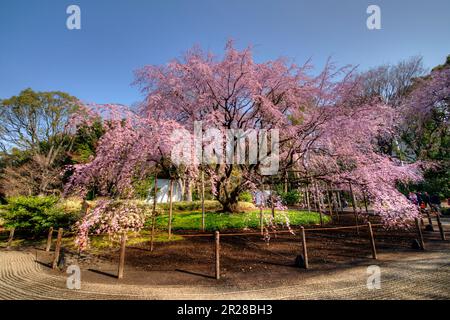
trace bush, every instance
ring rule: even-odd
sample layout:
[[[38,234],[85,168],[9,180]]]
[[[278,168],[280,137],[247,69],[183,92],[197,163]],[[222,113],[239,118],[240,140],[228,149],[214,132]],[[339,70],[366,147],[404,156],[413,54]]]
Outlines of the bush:
[[[1,217],[4,221],[4,226],[7,228],[14,228],[34,233],[35,234],[39,234],[47,230],[51,227],[58,228],[67,228],[77,220],[79,212],[71,212],[67,213],[58,203],[58,197],[52,196],[38,196],[34,197],[19,196],[15,197],[11,197],[7,199],[7,204],[3,206],[3,210],[0,211]]]
[[[300,195],[298,191],[294,190],[284,193],[284,192],[280,194],[283,204],[288,205],[294,205],[298,203],[300,199]]]
[[[144,203],[136,201],[120,200],[98,200],[94,208],[79,221],[76,224],[76,228],[77,234],[75,242],[81,251],[85,249],[89,246],[89,233],[93,232],[97,234],[107,234],[113,238],[118,239],[119,235],[124,232],[134,231],[136,232],[141,230],[147,217],[150,216],[151,207]]]
[[[242,192],[239,196],[239,201],[248,202],[253,202],[253,197],[251,193],[249,192]]]

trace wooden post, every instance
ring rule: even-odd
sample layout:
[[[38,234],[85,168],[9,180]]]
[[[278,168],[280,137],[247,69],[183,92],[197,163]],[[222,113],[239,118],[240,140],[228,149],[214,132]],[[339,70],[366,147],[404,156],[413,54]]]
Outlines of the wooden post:
[[[215,231],[215,277],[218,281],[220,278],[220,235],[219,231]]]
[[[368,226],[370,239],[371,245],[372,255],[373,259],[377,260],[377,255],[375,243],[374,238],[372,227],[370,222],[368,222]]]
[[[425,250],[424,240],[423,238],[422,231],[420,227],[419,219],[417,218],[416,217],[415,221],[418,234],[419,238],[420,245],[422,250]]]
[[[339,208],[338,210],[342,215],[343,213],[343,208],[341,199],[340,195],[341,191],[339,189],[336,193],[337,195],[337,199]],[[340,221],[340,217],[338,212],[337,216],[338,218],[338,222]]]
[[[326,192],[328,205],[329,209],[330,217],[334,216],[333,215],[332,205],[330,195],[330,190],[329,185],[327,185],[327,189]]]
[[[428,210],[424,209],[425,213],[426,212],[428,220],[431,230],[432,231],[434,231],[434,229],[432,221],[430,214]]]
[[[309,184],[307,184],[306,191],[306,195],[307,207],[309,213],[311,210],[310,202],[309,191]]]
[[[437,220],[438,225],[440,232],[441,238],[444,242],[446,239],[445,234],[441,221],[439,212],[435,212]]]
[[[284,192],[287,193],[288,191],[288,175],[286,170],[284,173]]]
[[[301,231],[302,245],[304,261],[304,268],[307,269],[309,268],[308,256],[307,251],[306,239],[304,227],[302,225],[301,227]]]
[[[49,229],[47,241],[46,248],[46,252],[49,252],[51,247],[52,238],[53,232],[53,227],[50,227]]]
[[[155,227],[156,213],[157,195],[157,174],[155,174],[154,193],[154,199],[152,215],[151,235],[150,244],[150,251],[152,252],[154,248],[154,233]]]
[[[10,232],[9,237],[7,243],[7,247],[5,248],[9,249],[10,248],[14,237],[15,229],[16,228],[12,228],[11,230],[10,228]]]
[[[365,209],[367,215],[368,213],[368,208],[367,199],[365,191],[363,191],[363,198]]]
[[[202,166],[201,177],[201,201],[202,219],[202,230],[204,233],[205,229],[205,209],[204,200],[205,194],[204,175],[204,170]]]
[[[352,203],[353,211],[355,218],[356,228],[358,236],[359,234],[359,226],[358,215],[356,209],[356,199],[353,192],[352,185],[349,181],[350,195],[351,193]]]
[[[303,208],[307,208],[307,204],[306,193],[305,188],[301,188],[302,192],[302,200]]]
[[[264,227],[263,214],[263,207],[261,203],[260,208],[260,229],[261,235],[264,235],[264,229],[263,231]]]
[[[173,203],[172,199],[173,195],[173,179],[170,180],[169,191],[169,212],[168,231],[168,237],[170,241],[172,234],[172,225]]]
[[[275,218],[275,208],[274,204],[273,187],[273,180],[272,178],[271,187],[270,195],[271,197],[271,207],[272,217]]]
[[[320,210],[318,210],[317,201],[316,186],[314,182],[312,184],[313,191],[312,192],[312,199],[315,211],[316,211],[316,212]]]
[[[59,256],[60,252],[62,237],[63,232],[63,228],[59,228],[58,231],[57,239],[55,248],[53,261],[52,265],[52,269],[56,269],[58,265]]]
[[[156,213],[153,213],[152,216],[152,222],[151,231],[150,248],[151,253],[154,249],[154,241],[155,231],[156,217]]]
[[[118,277],[118,279],[122,279],[124,274],[125,257],[126,243],[127,237],[125,232],[124,232],[121,237],[120,255],[119,258]]]
[[[320,217],[320,224],[322,228],[323,226],[323,220],[322,209],[320,199],[318,187],[316,182],[314,182],[314,185],[316,197],[317,201],[318,209]]]

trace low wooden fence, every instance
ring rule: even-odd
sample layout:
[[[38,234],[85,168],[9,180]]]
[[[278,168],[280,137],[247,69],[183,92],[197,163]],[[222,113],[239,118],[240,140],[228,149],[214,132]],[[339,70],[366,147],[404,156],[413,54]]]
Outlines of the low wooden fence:
[[[296,233],[300,234],[301,250],[299,253],[303,259],[303,268],[308,269],[309,267],[307,241],[306,241],[308,233],[335,231],[355,229],[358,233],[360,229],[367,228],[368,242],[372,255],[372,259],[378,259],[373,228],[383,226],[382,224],[373,224],[369,223],[349,226],[333,227],[322,227],[304,228],[303,226],[296,230],[285,230],[266,232],[269,234],[277,234]],[[215,248],[214,252],[215,257],[214,262],[215,278],[220,280],[220,259],[221,261],[220,240],[223,237],[238,236],[261,236],[262,232],[222,233],[216,231],[213,233],[186,234],[178,234],[184,238],[197,237],[209,237],[213,239]],[[45,251],[49,252],[51,250],[53,234],[57,231],[57,235],[51,267],[57,269],[61,250],[61,244],[64,230],[60,228],[56,231],[52,226],[48,232]],[[123,233],[120,240],[119,261],[117,278],[121,280],[124,276],[127,235]],[[425,225],[423,221],[424,215],[420,218],[416,218],[414,227],[419,245],[419,250],[425,250],[425,245],[422,230]],[[15,229],[13,228],[8,231],[9,235],[7,242],[6,248],[9,249],[14,238]],[[436,218],[442,240],[446,239],[442,224],[439,215],[436,215]],[[428,221],[432,226],[432,221],[431,216],[427,215]]]

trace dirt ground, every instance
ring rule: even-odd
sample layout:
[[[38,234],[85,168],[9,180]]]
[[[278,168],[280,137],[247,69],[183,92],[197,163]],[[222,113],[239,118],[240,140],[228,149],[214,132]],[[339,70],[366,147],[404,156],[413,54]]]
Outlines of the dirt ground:
[[[221,236],[221,280],[214,280],[214,237],[187,237],[182,241],[155,243],[154,251],[150,252],[148,243],[138,246],[126,246],[126,262],[124,279],[120,280],[122,284],[145,285],[209,285],[213,283],[235,287],[277,286],[313,273],[322,274],[342,268],[373,264],[368,227],[361,227],[358,235],[355,229],[320,231],[306,231],[310,270],[306,270],[295,266],[295,257],[303,252],[298,232],[294,235],[284,233],[272,236],[268,243],[259,235],[243,236]],[[103,251],[101,255],[66,253],[66,265],[76,263],[82,268],[83,281],[108,284],[118,282],[116,278],[119,258],[118,248]],[[411,245],[412,241],[417,238],[417,230],[405,231],[384,230],[380,227],[373,227],[376,246],[379,253],[418,252]],[[38,262],[45,265],[50,264],[53,254],[45,252],[40,248],[26,248],[25,250],[34,253]],[[338,223],[330,224],[325,227],[353,225],[355,222],[353,214],[344,214]],[[423,232],[428,241],[439,243],[439,232]],[[374,224],[378,223],[372,216],[370,220]]]

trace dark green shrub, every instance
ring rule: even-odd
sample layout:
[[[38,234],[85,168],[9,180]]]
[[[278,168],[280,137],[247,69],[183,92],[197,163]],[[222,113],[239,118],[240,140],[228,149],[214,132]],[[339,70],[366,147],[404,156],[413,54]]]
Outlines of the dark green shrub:
[[[21,196],[16,197],[11,197],[7,199],[7,204],[3,206],[0,214],[4,222],[4,226],[7,228],[14,228],[37,234],[39,234],[47,230],[51,227],[58,228],[60,227],[67,228],[73,224],[78,218],[78,213],[66,213],[61,206],[58,205],[59,198],[52,196],[35,196],[31,197]]]
[[[249,192],[242,192],[239,196],[239,201],[248,202],[253,202],[253,197],[251,193]]]
[[[293,190],[285,193],[284,192],[280,194],[282,200],[285,205],[294,205],[298,203],[300,199],[300,195],[298,191],[294,190]]]

